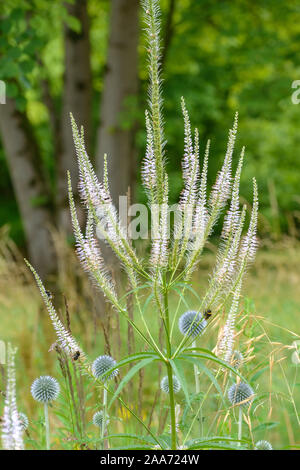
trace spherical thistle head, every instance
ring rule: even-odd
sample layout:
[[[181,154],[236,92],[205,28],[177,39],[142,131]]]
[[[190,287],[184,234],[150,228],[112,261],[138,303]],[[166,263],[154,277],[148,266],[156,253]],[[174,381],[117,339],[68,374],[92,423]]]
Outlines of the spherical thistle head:
[[[241,382],[237,384],[233,384],[230,388],[228,392],[228,397],[232,405],[238,405],[243,406],[241,407],[248,406],[252,402],[253,398],[249,399],[254,393],[253,389],[247,384],[243,382]]]
[[[101,380],[105,382],[112,379],[113,378],[117,375],[118,375],[119,370],[117,369],[113,370],[110,374],[106,375],[104,375],[108,370],[116,366],[116,362],[112,357],[107,355],[103,355],[96,358],[92,365],[92,372],[95,378]]]
[[[60,389],[59,384],[56,379],[50,376],[41,376],[35,380],[31,387],[31,393],[34,399],[39,402],[46,403],[50,402],[56,399],[59,393]]]
[[[166,376],[162,378],[160,385],[161,390],[166,393],[168,394],[169,392],[169,385],[168,376]],[[178,393],[180,391],[181,387],[180,383],[178,379],[174,374],[173,377],[173,391],[174,393]]]
[[[269,442],[264,440],[259,440],[255,445],[254,451],[255,450],[273,450],[272,446]]]
[[[201,313],[194,311],[186,311],[179,319],[179,329],[182,334],[194,338],[203,332],[207,324],[206,320],[202,317]]]
[[[239,369],[242,365],[244,361],[244,359],[243,355],[239,350],[235,350],[232,355],[231,362],[232,366],[236,369]]]
[[[22,430],[24,431],[28,428],[29,424],[29,422],[28,418],[25,413],[19,412],[18,414],[20,423],[21,425]]]
[[[95,413],[93,417],[93,424],[101,429],[102,429],[103,421],[103,412],[101,411],[99,411]],[[108,425],[109,421],[108,416],[106,416],[106,425]]]

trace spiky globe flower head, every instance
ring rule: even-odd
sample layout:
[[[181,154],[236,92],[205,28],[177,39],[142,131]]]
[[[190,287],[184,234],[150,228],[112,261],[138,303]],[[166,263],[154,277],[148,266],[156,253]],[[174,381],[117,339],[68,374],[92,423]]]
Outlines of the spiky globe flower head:
[[[249,399],[254,393],[253,389],[247,384],[243,382],[241,382],[237,384],[233,384],[230,388],[228,392],[228,397],[230,401],[233,405],[238,405],[244,407],[244,406],[248,406],[252,402],[253,398]]]
[[[20,423],[21,425],[22,430],[24,431],[28,428],[29,422],[28,418],[25,413],[19,412],[18,414]]]
[[[238,350],[235,350],[232,355],[231,362],[232,366],[236,369],[239,369],[243,363],[244,362],[244,358],[242,353]]]
[[[254,451],[255,450],[273,450],[272,446],[268,441],[264,440],[259,440],[255,445]]]
[[[43,403],[47,403],[52,401],[56,399],[59,393],[60,389],[59,384],[56,379],[50,376],[41,376],[35,380],[31,387],[31,394],[35,400]]]
[[[95,413],[93,417],[93,424],[101,429],[103,424],[103,412],[101,411],[99,411]],[[106,417],[106,425],[108,425],[109,421],[109,419],[107,415]]]
[[[104,375],[108,370],[116,366],[116,362],[112,357],[107,355],[103,355],[96,358],[92,365],[92,372],[94,376],[96,379],[100,379],[104,382],[110,380],[120,373],[118,369],[113,370],[110,374],[106,375]]]
[[[169,393],[169,385],[168,376],[164,376],[161,381],[160,386],[162,391],[166,393]],[[178,393],[180,391],[181,387],[180,383],[176,376],[174,374],[173,377],[173,389],[174,393]]]
[[[179,319],[179,330],[183,335],[187,335],[194,338],[203,332],[207,324],[206,320],[202,317],[201,313],[192,310],[190,311],[186,311]]]

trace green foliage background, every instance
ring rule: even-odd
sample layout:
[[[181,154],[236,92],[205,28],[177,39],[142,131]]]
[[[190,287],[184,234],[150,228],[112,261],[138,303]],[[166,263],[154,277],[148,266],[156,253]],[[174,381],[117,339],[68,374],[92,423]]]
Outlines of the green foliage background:
[[[242,182],[242,194],[247,201],[251,199],[251,178],[255,175],[259,185],[261,209],[260,232],[277,236],[288,231],[296,235],[299,224],[299,172],[300,168],[298,127],[300,106],[292,104],[292,82],[300,78],[300,8],[297,1],[272,0],[256,1],[180,0],[175,3],[174,29],[163,70],[168,163],[171,174],[170,187],[174,201],[181,189],[180,162],[182,154],[183,126],[178,116],[180,112],[180,96],[184,95],[194,125],[199,128],[203,152],[207,138],[212,139],[210,166],[210,175],[212,179],[224,153],[224,141],[236,110],[241,114],[237,151],[246,145],[246,161]],[[55,191],[53,164],[55,157],[48,113],[41,99],[41,83],[44,78],[49,79],[58,113],[60,109],[64,67],[62,25],[65,21],[75,30],[80,29],[80,24],[68,15],[61,0],[10,0],[1,5],[0,48],[0,79],[7,83],[7,94],[16,98],[20,109],[26,111],[33,125],[42,152],[44,167]],[[89,0],[91,30],[93,85],[93,143],[99,119],[99,100],[101,96],[106,55],[109,9],[109,0]],[[143,156],[145,139],[144,128],[144,114],[147,79],[144,39],[141,34],[140,47],[140,94],[127,101],[128,112],[120,117],[124,126],[129,128],[137,118],[139,126],[136,138],[140,160]],[[24,242],[22,227],[3,151],[0,146],[1,173],[0,178],[0,190],[5,202],[0,209],[0,224],[10,224],[13,238],[20,244]],[[170,0],[162,0],[164,27]],[[138,182],[137,196],[141,201],[145,198]]]

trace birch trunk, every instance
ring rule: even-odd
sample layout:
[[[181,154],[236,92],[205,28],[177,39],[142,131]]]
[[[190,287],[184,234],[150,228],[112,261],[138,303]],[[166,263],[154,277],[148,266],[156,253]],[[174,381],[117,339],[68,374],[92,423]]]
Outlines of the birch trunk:
[[[89,147],[89,143],[91,112],[91,76],[90,53],[89,26],[89,21],[87,9],[87,0],[76,0],[74,4],[66,4],[69,14],[77,18],[81,25],[81,29],[78,33],[72,30],[66,25],[64,34],[65,38],[65,69],[63,99],[60,129],[60,149],[57,164],[57,197],[56,201],[57,209],[57,226],[67,234],[71,234],[72,230],[68,200],[67,183],[67,169],[71,174],[74,191],[75,201],[77,198],[78,168],[74,148],[70,120],[70,111],[73,115],[79,126],[84,126],[87,147]],[[83,218],[82,211],[78,218]]]
[[[108,156],[108,166],[110,178],[110,189],[114,202],[118,204],[118,195],[126,195],[129,186],[133,180],[135,169],[134,134],[134,123],[130,129],[122,128],[121,115],[127,112],[127,101],[129,97],[137,95],[138,87],[138,49],[139,27],[139,0],[111,0],[111,7],[110,28],[106,71],[100,109],[100,124],[97,137],[96,164],[98,174],[102,176],[103,168],[103,156],[106,152]]]
[[[7,158],[9,169],[25,232],[30,260],[41,276],[44,278],[49,274],[55,271],[56,265],[55,254],[50,231],[53,221],[50,208],[50,192],[47,188],[47,184],[40,167],[41,160],[29,122],[25,113],[20,113],[16,108],[15,102],[11,99],[7,99],[6,104],[1,105],[0,110],[0,128],[3,144]]]

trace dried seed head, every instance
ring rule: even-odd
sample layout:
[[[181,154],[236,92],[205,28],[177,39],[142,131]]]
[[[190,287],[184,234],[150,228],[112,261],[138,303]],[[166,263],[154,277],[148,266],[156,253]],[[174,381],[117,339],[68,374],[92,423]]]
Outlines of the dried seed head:
[[[18,414],[19,416],[19,420],[23,431],[24,431],[28,428],[29,422],[28,418],[25,413],[20,412]]]
[[[169,385],[168,376],[166,376],[162,378],[160,385],[162,391],[166,393],[169,393]],[[180,391],[181,387],[180,383],[176,376],[174,374],[173,377],[173,389],[174,393],[178,393]]]
[[[255,445],[254,451],[255,450],[273,450],[272,446],[269,442],[264,440],[259,440]]]
[[[101,411],[99,411],[95,413],[93,417],[93,424],[101,429],[103,424],[103,412]],[[109,421],[108,416],[106,416],[106,425],[108,425]]]
[[[244,406],[248,406],[252,402],[253,398],[250,398],[254,393],[253,389],[247,384],[243,382],[241,382],[237,384],[233,384],[230,388],[228,392],[228,397],[230,401],[233,405],[238,405],[244,407]]]
[[[31,387],[31,393],[34,399],[39,402],[46,403],[53,401],[57,398],[60,390],[59,384],[56,379],[50,376],[41,376],[35,380]]]
[[[235,350],[232,355],[231,363],[232,365],[235,369],[239,369],[242,365],[244,361],[244,359],[243,355],[240,351],[236,350]]]
[[[186,335],[194,338],[195,337],[202,333],[205,328],[207,324],[206,320],[203,318],[201,313],[197,313],[196,311],[186,311],[179,319],[179,326],[180,332],[184,335]]]
[[[113,370],[110,374],[106,375],[103,375],[112,368],[116,366],[116,361],[111,357],[107,355],[103,355],[95,359],[92,366],[92,370],[94,377],[101,380],[105,382],[112,379],[113,378],[118,375],[119,371],[118,369]]]

